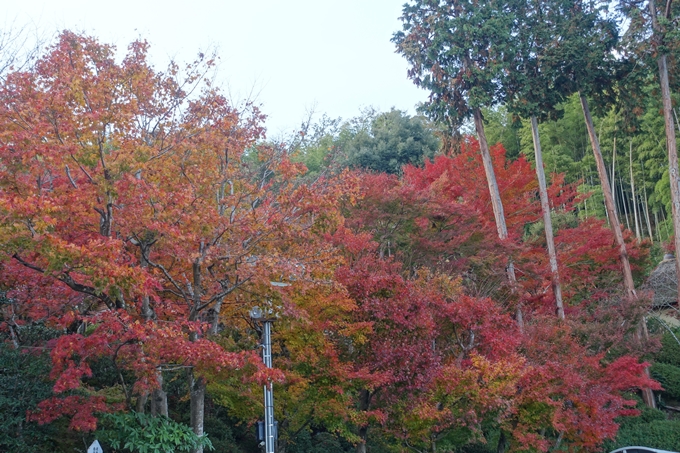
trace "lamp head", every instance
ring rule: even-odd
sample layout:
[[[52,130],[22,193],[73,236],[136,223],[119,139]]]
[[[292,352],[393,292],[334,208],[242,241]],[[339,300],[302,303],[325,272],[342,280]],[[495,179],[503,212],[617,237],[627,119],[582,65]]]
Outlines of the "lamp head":
[[[250,309],[250,310],[249,314],[252,320],[253,319],[260,319],[263,317],[263,313],[259,306],[255,306]]]

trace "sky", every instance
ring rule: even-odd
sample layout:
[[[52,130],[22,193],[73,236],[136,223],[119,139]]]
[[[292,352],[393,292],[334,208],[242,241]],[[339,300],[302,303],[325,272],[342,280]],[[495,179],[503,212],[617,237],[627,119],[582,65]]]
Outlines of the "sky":
[[[266,123],[269,138],[280,138],[296,131],[312,111],[317,119],[323,114],[348,119],[359,114],[362,108],[371,107],[383,112],[393,107],[414,114],[416,104],[426,99],[426,94],[406,78],[407,62],[397,54],[389,38],[402,27],[399,18],[404,0],[194,0],[190,1],[126,0],[103,2],[80,0],[4,0],[4,27],[26,25],[36,28],[48,38],[59,30],[68,29],[85,33],[123,49],[135,38],[146,39],[150,44],[151,59],[158,69],[163,69],[171,58],[179,62],[192,61],[199,51],[216,50],[220,58],[216,81],[233,100],[255,99],[268,116]]]

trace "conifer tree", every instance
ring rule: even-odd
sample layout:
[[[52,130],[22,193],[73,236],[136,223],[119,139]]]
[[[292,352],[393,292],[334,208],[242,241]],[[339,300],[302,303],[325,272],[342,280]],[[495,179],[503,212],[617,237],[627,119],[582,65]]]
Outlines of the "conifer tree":
[[[472,117],[478,137],[499,238],[504,241],[509,237],[503,206],[484,129],[482,109],[504,101],[501,81],[505,75],[508,56],[513,50],[511,33],[514,21],[511,5],[513,1],[503,0],[493,0],[482,2],[469,2],[457,0],[447,2],[416,0],[405,5],[402,13],[403,31],[396,33],[393,38],[398,50],[410,63],[408,75],[416,85],[430,91],[429,100],[422,110],[432,119],[449,125],[452,130],[458,129],[466,119]],[[515,286],[516,281],[513,263],[508,261],[508,277],[511,285]],[[521,308],[517,309],[517,322],[521,327],[523,323]]]
[[[557,36],[554,29],[564,26],[564,12],[574,2],[560,0],[550,1],[529,0],[516,3],[516,37],[514,41],[517,50],[509,62],[512,70],[508,71],[505,87],[508,93],[508,106],[510,111],[525,118],[530,118],[530,122],[535,156],[535,161],[547,248],[549,256],[552,278],[552,284],[558,318],[564,319],[564,309],[552,225],[550,203],[548,198],[538,126],[538,118],[544,119],[557,116],[556,105],[564,99],[564,92],[554,85],[558,74],[550,50],[556,44]]]

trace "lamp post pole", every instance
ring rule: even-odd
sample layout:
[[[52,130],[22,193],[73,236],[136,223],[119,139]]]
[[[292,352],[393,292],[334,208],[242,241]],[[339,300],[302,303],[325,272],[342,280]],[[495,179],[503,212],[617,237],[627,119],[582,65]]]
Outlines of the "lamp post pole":
[[[264,385],[264,408],[265,448],[265,453],[274,453],[275,436],[274,415],[273,389],[271,380]],[[271,326],[272,322],[268,319],[263,319],[263,362],[267,368],[272,368],[271,337]]]
[[[264,406],[263,439],[258,433],[258,440],[263,441],[265,453],[274,453],[277,435],[274,414],[273,386],[270,380],[263,386],[264,394]],[[271,326],[274,319],[265,315],[271,315],[271,310],[266,314],[258,307],[253,307],[250,312],[250,316],[253,321],[262,323],[262,357],[265,367],[272,368]]]

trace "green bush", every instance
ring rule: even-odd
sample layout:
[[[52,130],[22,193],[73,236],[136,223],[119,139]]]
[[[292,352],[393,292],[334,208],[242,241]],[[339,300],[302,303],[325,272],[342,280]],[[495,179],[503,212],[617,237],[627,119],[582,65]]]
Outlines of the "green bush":
[[[676,366],[665,363],[654,363],[651,368],[652,377],[662,385],[666,394],[674,399],[680,399],[680,368]]]
[[[349,453],[354,451],[354,447],[341,439],[336,435],[326,432],[313,433],[308,430],[302,430],[291,443],[290,441],[286,451],[293,453]]]
[[[650,423],[631,424],[621,427],[615,441],[611,442],[607,442],[604,446],[604,451],[608,451],[627,446],[645,446],[664,450],[675,451],[680,451],[680,420],[663,420]]]
[[[78,440],[66,427],[62,420],[46,425],[41,425],[27,421],[27,412],[35,410],[38,403],[52,396],[52,383],[48,378],[51,366],[49,355],[34,348],[29,352],[0,343],[0,452],[18,452],[53,453],[57,451],[73,451],[74,442]]]
[[[674,331],[675,337],[668,331],[664,332],[661,342],[661,349],[656,356],[656,362],[660,362],[680,367],[680,345],[676,339],[676,337],[680,339],[680,329],[675,328]]]
[[[206,435],[198,436],[187,426],[162,416],[156,417],[142,413],[132,412],[130,413],[104,414],[102,420],[106,426],[99,434],[104,443],[116,450],[123,449],[135,453],[163,453],[186,452],[191,451],[200,446],[213,450],[212,444]]]

